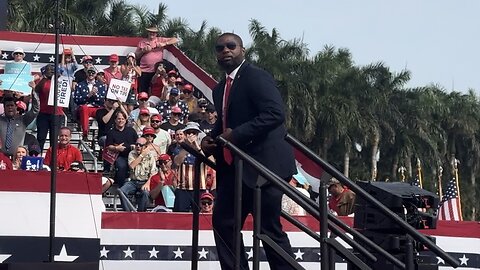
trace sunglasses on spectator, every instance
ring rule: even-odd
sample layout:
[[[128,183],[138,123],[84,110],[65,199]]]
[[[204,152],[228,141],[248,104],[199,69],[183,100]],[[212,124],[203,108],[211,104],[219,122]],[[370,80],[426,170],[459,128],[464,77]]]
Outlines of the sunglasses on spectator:
[[[12,55],[24,55],[22,53],[18,52],[17,52]]]
[[[149,100],[147,99],[139,99],[139,101],[145,102]]]
[[[161,121],[156,120],[152,120],[151,123],[160,123]]]
[[[93,75],[97,73],[94,71],[89,71],[87,72],[89,75]]]
[[[198,134],[198,131],[192,130],[187,130],[189,131],[185,131],[185,134]]]
[[[173,113],[174,116],[181,116],[183,114],[181,113]]]
[[[201,204],[204,205],[212,205],[213,202],[211,201],[201,201]]]
[[[136,143],[135,145],[141,147],[143,147],[147,144]]]
[[[183,91],[184,94],[191,94],[193,92],[189,91]]]
[[[238,45],[234,42],[228,42],[224,44],[218,44],[215,46],[215,50],[218,52],[222,52],[226,46],[229,50],[234,50],[237,46]]]
[[[151,116],[148,114],[140,114],[140,116]]]
[[[85,61],[85,64],[93,64],[93,61]]]

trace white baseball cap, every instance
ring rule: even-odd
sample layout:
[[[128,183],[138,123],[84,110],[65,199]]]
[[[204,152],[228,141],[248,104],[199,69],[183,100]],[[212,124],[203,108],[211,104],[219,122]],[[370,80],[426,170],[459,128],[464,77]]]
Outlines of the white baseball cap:
[[[15,53],[20,53],[24,55],[25,55],[25,53],[23,49],[23,48],[18,47],[16,48],[15,49],[12,53],[12,55],[13,57]]]

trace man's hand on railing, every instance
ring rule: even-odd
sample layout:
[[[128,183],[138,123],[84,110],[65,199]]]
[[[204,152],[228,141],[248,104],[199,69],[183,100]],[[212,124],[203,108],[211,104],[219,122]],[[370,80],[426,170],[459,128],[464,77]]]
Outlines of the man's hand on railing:
[[[201,144],[201,148],[202,150],[206,156],[210,156],[214,153],[216,148],[217,148],[217,145],[215,141],[212,137],[208,136],[205,136],[202,140]]]

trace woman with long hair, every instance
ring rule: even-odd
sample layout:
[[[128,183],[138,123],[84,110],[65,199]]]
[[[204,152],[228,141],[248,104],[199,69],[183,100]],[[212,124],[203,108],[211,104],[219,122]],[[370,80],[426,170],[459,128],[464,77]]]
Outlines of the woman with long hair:
[[[18,146],[16,151],[14,155],[13,162],[13,170],[21,170],[21,165],[23,157],[27,156],[28,151],[26,146]]]

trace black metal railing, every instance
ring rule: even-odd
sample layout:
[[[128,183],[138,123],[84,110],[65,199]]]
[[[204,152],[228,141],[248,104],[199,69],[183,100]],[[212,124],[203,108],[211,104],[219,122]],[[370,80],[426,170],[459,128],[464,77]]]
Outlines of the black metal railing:
[[[287,134],[286,139],[289,143],[304,154],[310,159],[321,167],[325,172],[339,180],[339,181],[365,200],[373,205],[373,206],[387,217],[392,220],[406,232],[410,237],[414,240],[422,244],[435,254],[444,260],[446,263],[455,268],[459,266],[459,261],[448,254],[439,247],[428,238],[409,225],[409,224],[364,190],[355,183],[346,177],[334,167],[319,157],[312,151],[291,135]],[[413,254],[406,254],[407,269],[413,269]],[[343,226],[341,221],[331,214],[327,217],[339,226]],[[320,193],[326,192],[324,181],[322,180]],[[413,249],[406,253],[413,253]],[[392,258],[385,257],[390,260]],[[401,267],[405,269],[405,266]]]

